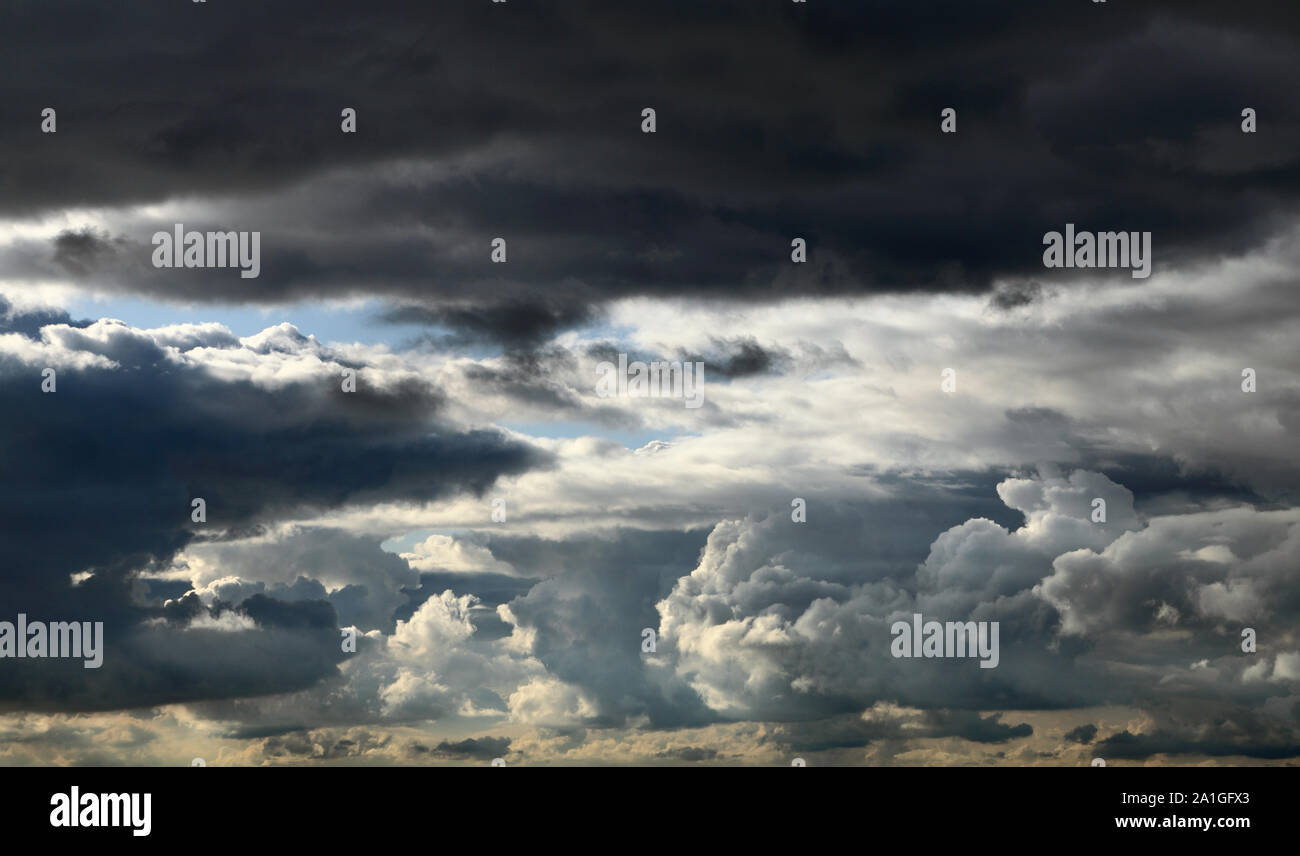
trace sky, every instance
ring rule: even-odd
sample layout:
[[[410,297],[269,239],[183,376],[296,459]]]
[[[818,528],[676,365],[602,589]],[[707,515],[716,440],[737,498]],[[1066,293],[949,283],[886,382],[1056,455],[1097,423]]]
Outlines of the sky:
[[[1300,97],[1300,21],[1269,2],[895,2],[891,0],[306,2],[10,0],[0,12],[0,698],[0,764],[11,765],[512,765],[1038,765],[1295,764],[1300,758]],[[5,656],[4,623],[102,622],[102,659]],[[235,266],[160,266],[157,232],[258,234],[257,277]],[[1150,236],[1150,266],[1048,267],[1048,235],[1065,231]],[[997,629],[997,657],[899,655],[899,634],[915,617]],[[682,362],[694,384],[648,397],[607,380],[619,363]]]

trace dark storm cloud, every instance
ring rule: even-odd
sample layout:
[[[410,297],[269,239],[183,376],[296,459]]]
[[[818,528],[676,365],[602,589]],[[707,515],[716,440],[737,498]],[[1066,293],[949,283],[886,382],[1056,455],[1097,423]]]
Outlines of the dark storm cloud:
[[[1041,298],[1043,293],[1042,285],[1035,281],[1006,283],[995,291],[990,299],[990,305],[1003,310],[1009,310],[1028,305]]]
[[[227,732],[224,736],[231,739],[262,739],[270,737],[279,737],[304,730],[301,726],[259,726],[255,727],[241,727]]]
[[[546,370],[524,363],[512,362],[501,369],[479,365],[469,365],[464,370],[464,378],[480,390],[497,392],[523,404],[558,411],[585,412],[586,408],[578,395],[564,385],[549,383],[545,377]]]
[[[1214,757],[1237,756],[1265,760],[1293,758],[1300,755],[1300,730],[1293,721],[1289,723],[1262,716],[1242,707],[1222,715],[1216,715],[1211,711],[1175,728],[1160,727],[1146,733],[1134,734],[1125,729],[1096,743],[1095,754],[1108,759],[1124,759],[1143,760],[1158,755],[1205,755]]]
[[[601,424],[611,429],[640,430],[643,423],[638,415],[625,409],[607,404],[593,404],[580,394],[586,390],[577,389],[571,384],[579,369],[579,361],[573,353],[562,348],[539,344],[536,338],[506,336],[503,340],[506,350],[497,364],[469,363],[461,369],[463,379],[473,388],[477,396],[498,395],[509,399],[512,407],[522,407],[539,410],[561,418],[578,418]],[[431,337],[433,347],[445,347],[448,339]],[[611,359],[617,362],[616,352]],[[461,338],[459,333],[452,338]]]
[[[412,743],[408,748],[409,755],[424,756],[447,759],[462,760],[489,760],[505,755],[509,750],[511,739],[504,737],[484,737],[482,738],[469,738],[459,741],[442,741],[434,747],[430,748],[418,742]]]
[[[639,361],[703,361],[709,376],[732,379],[764,374],[775,374],[787,370],[793,362],[789,352],[779,347],[763,347],[751,335],[731,338],[712,337],[710,351],[690,353],[680,352],[669,355],[658,354],[645,351],[629,352],[621,345],[607,341],[589,345],[585,350],[586,356],[593,360],[617,363],[621,354],[626,354],[628,362]]]
[[[168,606],[142,599],[134,578],[161,570],[180,549],[208,530],[191,522],[191,498],[207,500],[207,527],[251,528],[299,512],[367,501],[422,501],[488,488],[500,474],[521,472],[543,463],[542,455],[489,431],[454,431],[439,427],[437,390],[418,385],[343,394],[332,371],[271,390],[245,381],[223,379],[202,366],[175,361],[150,338],[121,325],[104,322],[91,328],[45,328],[68,349],[115,359],[118,368],[59,366],[55,393],[41,393],[40,365],[0,356],[0,409],[6,416],[4,464],[0,468],[0,567],[0,605],[36,620],[104,621],[104,666],[86,671],[79,660],[11,660],[0,669],[0,707],[48,710],[104,709],[293,691],[332,674],[340,657],[335,606],[310,592],[287,601],[256,592],[229,607],[207,610],[192,597]],[[213,620],[179,629],[176,624],[198,618]],[[81,572],[93,575],[74,586],[70,577]],[[338,602],[346,610],[351,602],[345,589]]]
[[[1072,730],[1064,736],[1067,741],[1083,744],[1088,744],[1095,738],[1098,732],[1097,726],[1092,724],[1084,724]]]
[[[764,348],[751,337],[739,337],[731,340],[713,338],[712,344],[714,349],[711,353],[686,355],[681,359],[705,362],[710,375],[731,378],[740,378],[760,374],[777,373],[790,365],[790,355],[782,349]]]
[[[325,730],[316,731],[294,730],[282,735],[272,736],[263,741],[261,751],[268,758],[331,760],[362,757],[368,754],[382,751],[392,740],[391,736],[380,736],[364,730],[355,730],[342,737],[337,737]]]
[[[630,351],[614,342],[598,342],[585,348],[588,358],[617,364],[620,354],[627,354],[629,364],[639,359],[643,364],[660,360],[675,360],[704,363],[708,376],[729,379],[759,375],[775,375],[789,370],[793,363],[793,356],[780,346],[761,346],[753,336],[739,336],[730,338],[711,337],[710,350],[699,353],[654,354],[649,351]],[[843,353],[828,353],[809,342],[802,343],[808,354],[823,363],[853,363],[853,359]]]
[[[1054,425],[1063,426],[1069,421],[1065,414],[1051,408],[1033,407],[1010,409],[1005,414],[1009,422],[1033,425]]]
[[[232,1],[216,4],[21,3],[4,24],[13,44],[0,59],[10,90],[0,121],[0,206],[12,215],[193,197],[194,223],[264,231],[264,273],[255,281],[197,271],[153,271],[147,261],[153,224],[134,222],[114,233],[61,235],[50,248],[14,245],[4,265],[22,276],[52,270],[95,285],[187,300],[277,301],[361,292],[388,296],[465,335],[526,343],[587,318],[593,304],[629,294],[702,295],[761,300],[784,296],[924,288],[983,289],[999,276],[1041,271],[1041,234],[1071,221],[1092,229],[1152,230],[1159,266],[1255,247],[1293,213],[1299,181],[1300,108],[1286,84],[1300,76],[1297,28],[1265,1],[1038,6],[1014,2],[860,3],[444,4]],[[490,264],[488,242],[498,235],[510,241],[507,265]],[[59,109],[59,133],[41,135],[38,114],[47,105]],[[1240,133],[1240,111],[1248,105],[1259,112],[1259,134]],[[939,110],[958,109],[958,134],[939,134]],[[809,264],[790,264],[790,239],[808,239]],[[339,133],[339,110],[358,109],[358,134]],[[640,134],[640,110],[658,110],[658,133]],[[994,299],[1004,309],[1033,298],[1023,289]]]
[[[524,299],[518,302],[494,305],[426,307],[420,306],[400,306],[384,313],[382,319],[391,323],[419,323],[453,328],[455,333],[434,340],[433,344],[449,348],[499,342],[516,347],[537,346],[554,331],[590,320],[591,312],[587,307],[570,304],[549,305]]]
[[[1084,442],[1082,446],[1082,463],[1086,468],[1104,473],[1115,481],[1123,484],[1134,493],[1136,508],[1147,513],[1160,513],[1218,502],[1247,504],[1262,509],[1290,507],[1300,500],[1300,482],[1292,480],[1289,485],[1277,490],[1269,490],[1267,485],[1254,486],[1229,477],[1212,468],[1191,468],[1174,457],[1121,452],[1094,448]],[[1276,466],[1285,472],[1296,469],[1285,462],[1277,462]]]
[[[105,235],[96,234],[93,230],[65,231],[58,235],[54,242],[54,261],[70,273],[83,277],[103,265],[104,258],[112,256],[125,249],[128,243],[122,238],[112,239]]]
[[[797,751],[807,752],[862,747],[883,741],[900,741],[918,738],[956,737],[977,743],[995,744],[1032,736],[1033,728],[1025,722],[1013,725],[1002,722],[1000,712],[984,716],[974,711],[934,710],[899,710],[895,714],[876,716],[872,710],[863,716],[842,715],[811,722],[783,724],[770,739]]]
[[[665,759],[689,762],[710,761],[717,759],[719,755],[718,749],[691,746],[686,747],[679,747],[657,753],[656,757]]]
[[[93,323],[88,320],[74,321],[67,313],[60,310],[46,309],[18,311],[4,295],[0,295],[0,334],[9,333],[18,333],[31,339],[39,340],[41,328],[48,324],[65,324],[76,327],[83,327]]]

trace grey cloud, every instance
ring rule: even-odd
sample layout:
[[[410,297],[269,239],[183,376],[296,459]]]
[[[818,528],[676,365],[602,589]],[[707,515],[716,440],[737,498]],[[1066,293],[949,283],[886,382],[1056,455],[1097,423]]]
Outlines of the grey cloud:
[[[174,625],[179,612],[164,610],[161,602],[138,601],[135,577],[155,574],[205,529],[190,522],[190,498],[204,497],[212,530],[270,522],[300,510],[379,500],[418,502],[463,491],[484,491],[498,475],[540,465],[545,456],[490,431],[457,432],[437,426],[438,399],[417,387],[348,396],[331,376],[288,383],[275,390],[220,378],[199,363],[178,363],[147,335],[121,325],[101,323],[87,327],[44,327],[47,338],[76,354],[94,354],[113,359],[118,368],[60,367],[57,393],[41,394],[39,368],[10,356],[0,357],[0,409],[25,416],[12,426],[7,439],[25,451],[0,472],[0,501],[9,525],[0,536],[0,554],[8,571],[0,580],[0,601],[35,618],[105,622],[105,666],[85,671],[79,661],[13,661],[0,675],[0,698],[7,709],[84,710],[294,691],[331,675],[340,659],[336,611],[327,602],[281,601],[256,593],[241,603],[258,630],[227,631]],[[70,575],[89,572],[91,577],[74,586]],[[86,432],[86,414],[93,414],[93,431]]]
[[[44,253],[22,244],[8,252],[5,265],[28,277],[47,266],[88,284],[167,299],[271,301],[380,293],[463,337],[526,345],[583,320],[606,299],[638,294],[743,299],[921,289],[986,290],[998,279],[1041,270],[1039,236],[1066,221],[1156,232],[1161,265],[1244,251],[1278,233],[1293,206],[1300,115],[1279,82],[1296,77],[1296,30],[1267,18],[1268,2],[1235,3],[1230,20],[1209,1],[1111,12],[1103,23],[1086,7],[1045,19],[1014,3],[951,4],[924,22],[893,4],[785,9],[669,3],[642,10],[598,4],[438,9],[393,2],[382,17],[352,4],[291,2],[260,12],[256,32],[243,27],[237,3],[205,12],[201,28],[185,16],[31,7],[0,73],[18,83],[14,104],[58,105],[61,130],[30,145],[38,108],[0,134],[11,167],[5,205],[14,214],[194,198],[194,226],[219,217],[265,233],[265,260],[259,281],[208,271],[153,271],[144,261],[152,223],[101,236],[67,233]],[[90,77],[133,98],[115,106],[97,103],[58,74]],[[1262,131],[1248,138],[1237,129],[1243,104],[1260,110]],[[510,263],[490,265],[487,242],[498,235],[511,241]],[[937,114],[946,105],[959,109],[959,134],[940,135]],[[791,266],[788,245],[796,234],[809,240],[810,263]],[[500,46],[500,62],[483,69],[472,46],[487,40]],[[659,133],[639,134],[639,111],[649,103],[659,111]],[[341,106],[360,110],[358,134],[339,133]],[[1031,292],[1003,292],[994,305],[1022,305]],[[71,16],[94,25],[70,32],[60,24]],[[411,163],[428,170],[413,182]]]

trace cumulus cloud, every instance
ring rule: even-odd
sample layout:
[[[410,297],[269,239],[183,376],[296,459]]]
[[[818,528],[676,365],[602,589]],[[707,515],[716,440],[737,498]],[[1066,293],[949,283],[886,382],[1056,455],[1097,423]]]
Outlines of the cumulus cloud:
[[[798,526],[778,517],[722,523],[713,530],[698,566],[659,605],[662,646],[671,652],[673,667],[714,710],[733,717],[809,719],[887,702],[927,708],[1034,708],[1050,697],[1079,706],[1152,697],[1181,702],[1229,698],[1245,706],[1291,690],[1294,628],[1285,617],[1294,607],[1295,588],[1284,569],[1295,565],[1300,518],[1295,511],[1260,511],[1246,507],[1146,519],[1135,516],[1126,490],[1098,474],[1077,471],[1069,475],[1005,480],[997,488],[1003,500],[1024,513],[1026,523],[1013,531],[977,518],[940,533],[924,563],[880,581],[844,585],[819,572],[819,564],[801,550]],[[915,612],[940,621],[1000,621],[1002,654],[998,666],[983,674],[972,662],[898,660],[889,654],[890,624]],[[1215,595],[1244,587],[1263,594],[1249,623],[1271,628],[1277,659],[1252,660],[1238,648],[1240,626],[1201,604],[1218,604]],[[1208,543],[1223,545],[1241,561],[1169,560],[1180,553],[1195,553]],[[1088,497],[1110,496],[1113,515],[1106,524],[1091,522]],[[1261,669],[1271,688],[1246,685],[1250,668]],[[1192,669],[1202,656],[1211,666]]]
[[[8,571],[0,582],[0,601],[35,618],[105,622],[104,667],[87,671],[66,662],[16,661],[0,675],[0,697],[9,709],[101,709],[210,698],[250,696],[304,688],[334,673],[342,657],[337,640],[339,611],[365,626],[389,626],[402,584],[415,584],[417,575],[401,560],[353,538],[284,539],[256,556],[220,539],[245,535],[305,508],[337,508],[352,502],[390,500],[417,503],[460,491],[481,492],[498,476],[540,464],[540,454],[495,432],[439,427],[436,394],[411,387],[344,394],[310,342],[296,340],[283,328],[237,348],[227,332],[217,328],[141,330],[111,319],[78,326],[60,321],[0,339],[0,407],[24,416],[8,439],[26,450],[0,473],[0,490],[11,525],[0,538],[0,554]],[[226,586],[231,601],[202,606],[197,598],[167,602],[148,595],[142,577],[165,575],[185,547],[192,545],[199,586],[240,574],[272,588]],[[331,584],[334,590],[280,600],[263,592],[289,585],[308,565],[310,579]],[[40,367],[48,362],[57,370],[57,391],[42,394]],[[191,498],[206,500],[206,524],[191,520]],[[321,366],[315,374],[301,368],[285,378],[284,365],[292,360]],[[217,614],[228,607],[246,615],[253,625]],[[93,414],[94,431],[85,433],[86,414]],[[239,350],[239,361],[215,357]],[[347,551],[369,563],[348,562]]]
[[[1300,383],[1295,371],[1297,229],[1294,181],[1300,113],[1281,82],[1296,79],[1299,29],[1265,0],[1183,2],[1173,9],[1121,4],[1100,19],[1084,5],[1048,20],[1022,2],[940,3],[942,15],[901,4],[458,4],[452,9],[397,2],[381,17],[351,2],[284,0],[248,29],[235,4],[209,4],[202,27],[85,2],[28,8],[1,66],[15,103],[56,103],[60,131],[35,138],[35,121],[0,126],[0,411],[7,415],[0,480],[0,601],[37,618],[105,621],[105,666],[6,660],[0,672],[0,757],[11,763],[399,763],[788,763],[794,751],[819,763],[1085,763],[1092,753],[1131,761],[1294,758],[1300,657],[1297,635]],[[1040,237],[1065,225],[1152,232],[1153,274],[1042,268]],[[179,223],[189,230],[259,230],[262,273],[152,266],[151,234]],[[1000,624],[999,664],[892,657],[891,626],[913,616]],[[704,363],[703,405],[598,394],[597,364],[620,356]],[[80,81],[129,94],[106,109]],[[1259,134],[1240,133],[1242,106],[1258,109]],[[358,134],[340,133],[341,107],[358,109]],[[959,133],[940,133],[939,110],[957,109]],[[643,107],[657,109],[657,133],[639,132]],[[489,256],[495,237],[509,243],[505,265]],[[489,40],[501,62],[476,62]]]

